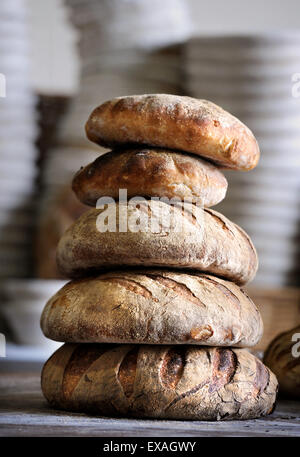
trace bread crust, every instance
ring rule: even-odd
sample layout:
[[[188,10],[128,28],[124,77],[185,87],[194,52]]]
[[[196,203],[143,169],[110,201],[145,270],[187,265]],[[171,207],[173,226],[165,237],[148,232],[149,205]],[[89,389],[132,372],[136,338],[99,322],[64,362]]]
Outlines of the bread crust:
[[[141,202],[139,208],[119,203],[109,208],[115,221],[114,210],[117,219],[115,231],[101,231],[97,230],[98,217],[104,217],[106,209],[92,209],[83,214],[63,235],[57,247],[57,261],[59,269],[64,276],[73,278],[85,276],[109,268],[124,266],[144,266],[194,269],[214,274],[228,279],[240,285],[247,283],[255,276],[258,264],[256,251],[248,235],[236,225],[219,213],[210,209],[203,209],[193,205],[189,205],[189,209],[183,213],[181,208],[160,201]],[[126,215],[128,221],[142,220],[146,214],[149,218],[148,231],[131,231],[131,225],[126,232],[121,231],[121,223]],[[164,225],[166,220],[160,216],[168,214],[172,224]],[[157,232],[150,230],[153,226]]]
[[[250,170],[257,165],[259,158],[259,147],[253,134],[245,125],[232,115],[210,101],[197,99],[189,97],[166,94],[152,94],[148,95],[139,95],[115,98],[102,104],[93,110],[86,124],[86,135],[92,141],[106,147],[115,147],[126,144],[143,144],[184,151],[200,155],[226,167],[241,170]]]
[[[263,326],[260,314],[251,299],[235,284],[216,277],[198,273],[188,274],[174,271],[146,269],[142,271],[121,271],[111,272],[94,277],[70,282],[55,294],[47,303],[41,317],[41,327],[45,336],[51,339],[64,342],[107,343],[169,344],[193,344],[211,346],[229,346],[244,347],[256,345],[263,333]]]
[[[72,187],[79,200],[88,205],[95,206],[98,199],[104,196],[108,196],[119,199],[119,189],[127,189],[128,199],[136,196],[151,197],[166,197],[170,199],[175,197],[193,203],[198,203],[206,207],[214,206],[224,199],[227,189],[227,180],[221,171],[211,163],[205,161],[194,155],[154,148],[142,148],[136,149],[114,150],[102,155],[93,162],[78,171],[73,180]]]
[[[286,332],[279,334],[269,345],[265,353],[264,359],[264,363],[275,373],[278,378],[279,386],[279,392],[286,396],[293,398],[300,399],[300,357],[294,357],[292,353],[292,347],[299,341],[299,337],[293,341],[292,338],[294,334],[300,335],[300,324],[298,326]],[[299,347],[298,352],[299,354]]]
[[[252,419],[269,414],[273,411],[276,398],[277,382],[275,375],[256,358],[246,350],[241,349],[197,347],[193,346],[152,346],[84,344],[64,344],[45,364],[42,374],[42,389],[45,397],[53,407],[74,411],[92,413],[111,416],[125,416],[143,418],[206,420]]]

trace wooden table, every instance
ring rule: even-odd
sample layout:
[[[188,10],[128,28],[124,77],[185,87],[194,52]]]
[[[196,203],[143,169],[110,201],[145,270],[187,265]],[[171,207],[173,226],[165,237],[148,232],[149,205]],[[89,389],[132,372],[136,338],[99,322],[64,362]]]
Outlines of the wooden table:
[[[164,436],[172,437],[237,436],[300,436],[300,402],[286,401],[280,401],[274,413],[266,418],[247,421],[212,422],[196,421],[174,421],[121,419],[98,417],[92,417],[82,414],[74,414],[50,409],[43,397],[40,388],[40,376],[38,372],[24,372],[20,371],[12,373],[4,372],[0,373],[0,436],[83,436],[120,437],[153,436],[157,437]]]

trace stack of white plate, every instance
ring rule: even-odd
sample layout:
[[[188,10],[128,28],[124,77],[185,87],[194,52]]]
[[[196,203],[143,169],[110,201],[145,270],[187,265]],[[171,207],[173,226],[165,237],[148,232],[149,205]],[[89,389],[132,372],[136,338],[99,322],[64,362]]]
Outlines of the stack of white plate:
[[[0,277],[18,277],[29,276],[31,249],[30,243],[34,218],[33,196],[36,173],[35,159],[37,154],[34,143],[37,132],[35,113],[35,98],[31,90],[29,68],[30,58],[27,33],[27,18],[24,0],[1,0],[0,5],[0,116]]]
[[[66,4],[70,7],[70,16],[79,33],[79,47],[81,58],[81,76],[79,93],[73,99],[59,129],[58,138],[58,147],[52,150],[45,162],[44,184],[45,188],[42,204],[42,213],[47,203],[52,200],[58,188],[70,181],[75,171],[104,152],[105,150],[87,140],[84,127],[89,115],[95,107],[106,100],[117,96],[144,93],[180,93],[182,81],[182,42],[190,36],[191,24],[184,0],[167,0],[163,2],[156,0],[104,0],[100,1],[90,0],[66,0]]]
[[[80,32],[79,48],[81,59],[81,79],[80,92],[71,105],[69,113],[62,125],[60,136],[62,144],[91,147],[85,137],[84,125],[93,108],[98,104],[110,98],[127,94],[152,93],[180,93],[182,89],[182,52],[181,44],[191,35],[191,24],[186,3],[182,0],[122,0],[65,0],[70,7],[70,17]]]
[[[83,56],[91,53],[98,54],[102,52],[140,47],[149,48],[167,46],[171,43],[184,41],[190,34],[190,22],[186,5],[184,0],[129,0],[66,0],[66,4],[71,6],[71,18],[73,23],[82,30],[83,35],[80,41],[80,48],[83,52]]]
[[[261,159],[258,167],[248,173],[230,171],[226,173],[229,180],[229,186],[226,199],[216,208],[242,226],[252,237],[260,258],[260,267],[254,283],[266,285],[277,285],[294,284],[296,275],[291,273],[299,266],[294,262],[299,254],[299,244],[297,240],[300,218],[299,210],[300,202],[300,88],[298,97],[294,97],[293,80],[300,71],[300,33],[283,32],[241,37],[236,36],[195,38],[186,45],[187,92],[194,97],[210,99],[238,117],[252,129],[259,142],[261,153]]]

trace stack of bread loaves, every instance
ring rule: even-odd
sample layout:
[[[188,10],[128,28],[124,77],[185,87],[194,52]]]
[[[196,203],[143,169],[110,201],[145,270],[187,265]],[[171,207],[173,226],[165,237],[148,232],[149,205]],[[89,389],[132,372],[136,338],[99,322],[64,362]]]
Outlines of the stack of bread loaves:
[[[251,300],[240,287],[253,278],[257,268],[257,256],[251,240],[243,230],[220,214],[208,208],[224,198],[228,185],[218,165],[246,171],[254,167],[258,161],[259,149],[251,131],[230,114],[208,101],[170,95],[143,95],[116,98],[101,105],[93,111],[86,125],[87,138],[101,145],[115,148],[78,172],[73,181],[73,189],[81,202],[98,207],[85,212],[65,233],[59,243],[57,253],[58,266],[63,274],[74,279],[62,288],[46,305],[41,320],[42,331],[50,339],[67,342],[45,364],[42,375],[42,390],[52,406],[69,410],[111,415],[160,418],[209,420],[254,418],[271,413],[276,399],[277,381],[272,372],[244,348],[255,345],[261,337],[263,328],[260,314]],[[120,200],[119,189],[126,189],[128,201]]]

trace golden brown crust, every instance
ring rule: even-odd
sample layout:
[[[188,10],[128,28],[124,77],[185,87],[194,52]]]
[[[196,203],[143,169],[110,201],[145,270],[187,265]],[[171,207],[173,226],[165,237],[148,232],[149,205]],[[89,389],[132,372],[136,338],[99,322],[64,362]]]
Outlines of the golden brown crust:
[[[150,197],[166,197],[170,199],[175,197],[193,203],[198,203],[206,207],[214,206],[224,199],[227,188],[227,180],[221,171],[213,165],[193,155],[153,148],[142,148],[138,149],[115,150],[101,156],[92,163],[78,171],[73,180],[72,187],[76,195],[81,202],[95,207],[99,197],[108,196],[119,199],[119,189],[126,189],[128,198],[137,196]]]
[[[255,138],[251,131],[236,118],[213,103],[205,100],[167,94],[151,94],[115,98],[102,104],[92,112],[86,125],[86,132],[89,139],[94,142],[106,147],[114,147],[126,144],[144,144],[189,152],[202,156],[226,167],[241,170],[249,170],[255,167],[259,159],[259,148]]]
[[[109,206],[109,213],[107,209],[93,209],[83,214],[65,233],[58,244],[57,253],[58,266],[62,274],[71,278],[83,276],[100,271],[107,267],[112,268],[119,266],[146,266],[194,269],[214,274],[228,279],[241,285],[251,281],[256,273],[258,262],[256,251],[249,237],[237,226],[222,215],[210,209],[203,209],[191,204],[184,214],[181,208],[158,201],[140,203],[139,208],[120,204]],[[99,231],[99,216],[106,220],[106,215],[110,213],[115,221],[115,210],[117,219],[115,231]],[[148,215],[148,232],[143,228],[135,233],[129,225],[129,221],[143,220]],[[127,231],[121,231],[125,215],[128,222]],[[162,216],[169,215],[172,224],[168,225]],[[154,234],[153,227],[157,230]]]
[[[101,345],[75,345],[65,344],[45,364],[42,374],[42,389],[46,398],[53,407],[82,412],[91,412],[102,415],[142,417],[168,419],[218,420],[251,419],[269,414],[273,411],[277,393],[277,380],[273,373],[268,369],[255,357],[246,350],[225,348],[201,348],[193,346],[167,346]],[[75,377],[71,376],[72,370],[72,359],[76,358],[77,370]],[[98,346],[99,354],[97,359],[95,348],[90,346]]]
[[[193,344],[211,346],[232,346],[241,347],[254,346],[260,340],[263,330],[263,326],[260,314],[254,304],[236,284],[218,278],[199,273],[189,274],[174,271],[145,269],[138,272],[133,270],[111,272],[94,277],[70,282],[61,289],[48,301],[41,318],[41,327],[46,337],[62,342],[164,344]]]
[[[298,326],[286,332],[280,334],[269,344],[264,357],[264,363],[275,373],[278,378],[280,393],[290,397],[300,399],[300,355],[299,357],[300,350],[295,347],[298,357],[295,357],[292,352],[292,347],[299,343],[300,335],[300,324]],[[294,334],[298,334],[298,338],[292,339]]]

